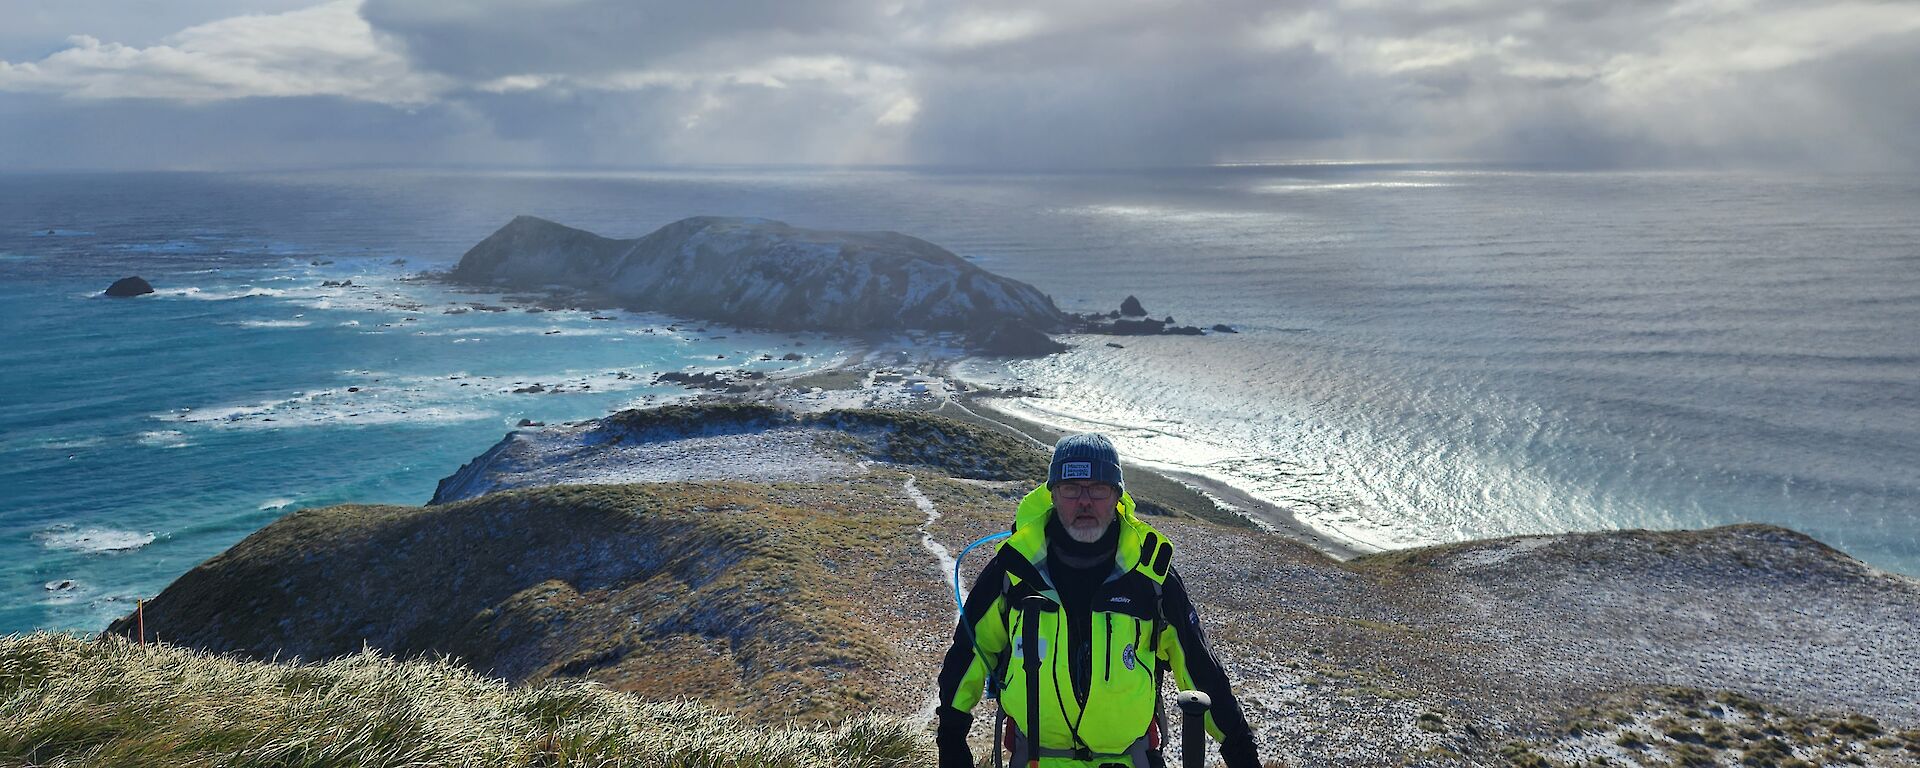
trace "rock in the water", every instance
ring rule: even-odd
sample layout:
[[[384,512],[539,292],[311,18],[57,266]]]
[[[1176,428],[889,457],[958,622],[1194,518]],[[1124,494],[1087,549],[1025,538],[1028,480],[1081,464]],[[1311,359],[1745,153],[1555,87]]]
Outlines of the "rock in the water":
[[[1163,329],[1163,333],[1173,335],[1203,335],[1205,331],[1195,326],[1176,326]]]
[[[1229,325],[1223,324],[1215,324],[1210,329],[1216,332],[1227,333],[1232,333],[1237,334],[1238,330]]]
[[[1123,300],[1120,310],[1120,314],[1130,317],[1143,317],[1147,315],[1147,312],[1137,297],[1130,295]]]
[[[1111,348],[1120,349],[1125,349],[1124,345],[1118,343],[1112,342],[1108,342],[1104,345]]]
[[[1115,335],[1153,335],[1160,334],[1164,328],[1164,323],[1158,320],[1151,319],[1137,320],[1122,319],[1114,321],[1107,331]]]
[[[986,328],[1004,318],[1016,318],[1042,330],[1063,328],[1066,318],[1046,295],[1029,285],[988,272],[929,242],[892,232],[840,232],[803,229],[764,219],[698,217],[681,220],[635,240],[614,240],[533,217],[520,216],[468,251],[448,277],[457,282],[524,288],[568,286],[597,292],[632,309],[673,313],[760,327],[849,331],[920,329],[963,330]]]
[[[543,422],[524,418],[517,423],[517,427],[523,428],[530,427],[543,427],[547,425]]]
[[[672,383],[691,388],[700,388],[712,390],[725,391],[735,383],[731,375],[721,372],[701,372],[691,373],[680,371],[660,373],[654,377],[654,383]]]
[[[1066,350],[1067,346],[1053,340],[1045,333],[1013,318],[1007,318],[1002,320],[985,333],[976,335],[969,339],[978,351],[990,355],[1021,357],[1033,357],[1047,355]]]
[[[105,290],[105,295],[111,297],[133,297],[153,293],[154,289],[147,281],[137,276],[130,276],[118,280]]]

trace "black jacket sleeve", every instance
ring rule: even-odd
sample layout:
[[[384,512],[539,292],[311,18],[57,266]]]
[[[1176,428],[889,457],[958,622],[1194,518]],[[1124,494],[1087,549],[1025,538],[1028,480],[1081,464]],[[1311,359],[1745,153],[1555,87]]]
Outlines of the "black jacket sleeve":
[[[986,680],[997,678],[1007,643],[1007,634],[998,607],[1005,578],[1005,567],[997,556],[981,572],[968,595],[939,675],[939,699],[936,743],[941,768],[972,768],[973,760],[966,739],[973,720],[971,711],[981,697],[980,684]]]
[[[1259,762],[1254,737],[1223,669],[1206,639],[1198,617],[1176,568],[1170,571],[1162,590],[1162,610],[1177,643],[1178,652],[1175,662],[1176,679],[1183,685],[1189,684],[1208,695],[1211,700],[1209,719],[1217,731],[1216,736],[1221,741],[1220,752],[1228,768],[1258,768]]]

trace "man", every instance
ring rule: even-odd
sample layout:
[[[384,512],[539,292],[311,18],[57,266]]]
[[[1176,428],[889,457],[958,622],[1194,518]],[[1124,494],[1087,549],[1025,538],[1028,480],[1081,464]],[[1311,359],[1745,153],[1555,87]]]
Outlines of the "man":
[[[1201,689],[1213,700],[1208,725],[1228,768],[1258,768],[1255,742],[1223,671],[1209,649],[1181,580],[1171,564],[1172,546],[1158,532],[1136,518],[1113,444],[1102,434],[1069,435],[1056,444],[1046,484],[1028,494],[1019,506],[1014,530],[973,585],[941,673],[937,743],[941,768],[971,768],[974,764],[966,739],[985,681],[997,682],[1002,706],[1014,724],[1014,766],[1025,768],[1038,750],[1039,763],[1047,768],[1096,767],[1152,768],[1163,763],[1149,728],[1159,706],[1160,664],[1173,671],[1180,689]]]

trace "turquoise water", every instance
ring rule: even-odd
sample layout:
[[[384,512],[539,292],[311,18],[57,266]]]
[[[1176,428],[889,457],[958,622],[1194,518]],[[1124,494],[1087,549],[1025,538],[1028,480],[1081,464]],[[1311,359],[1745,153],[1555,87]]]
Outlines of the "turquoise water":
[[[467,247],[523,212],[627,238],[694,214],[763,216],[823,228],[892,229],[930,239],[993,271],[1036,284],[1071,311],[1108,310],[1130,293],[1184,323],[1234,323],[1242,334],[1084,343],[1067,355],[982,372],[1019,379],[1049,394],[1024,404],[1037,416],[1113,430],[1128,454],[1216,475],[1295,509],[1305,521],[1363,543],[1392,547],[1508,533],[1627,527],[1695,527],[1753,520],[1792,525],[1884,568],[1920,574],[1920,206],[1920,178],[1715,174],[1571,174],[1468,166],[1250,166],[1084,176],[728,169],[586,174],[372,173],[0,175],[0,630],[98,628],[197,563],[292,509],[342,502],[423,503],[439,481],[524,419],[559,422],[685,394],[646,383],[655,371],[716,368],[799,350],[816,366],[850,341],[760,334],[636,314],[444,312],[459,302],[501,300],[395,278],[452,264]],[[96,296],[113,280],[133,273],[153,281],[160,294],[127,301]],[[563,385],[562,394],[513,394],[520,382]]]
[[[814,366],[833,355],[832,340],[810,335],[751,333],[641,314],[566,312],[447,312],[470,302],[501,303],[498,295],[463,294],[439,286],[395,281],[416,268],[393,260],[447,261],[470,237],[430,246],[393,244],[346,230],[269,239],[251,225],[170,214],[169,193],[228,189],[222,182],[177,177],[141,179],[161,201],[89,211],[83,229],[26,230],[11,220],[0,271],[0,321],[9,342],[0,348],[0,486],[8,489],[0,507],[0,632],[42,627],[96,630],[200,561],[293,509],[347,502],[424,504],[437,482],[527,418],[548,423],[601,416],[611,409],[685,395],[685,390],[649,383],[656,372],[746,367],[769,371]],[[97,294],[124,273],[143,275],[159,292],[135,299],[107,299]],[[810,355],[807,362],[760,361],[791,351]],[[560,393],[513,393],[535,382]],[[321,287],[322,282],[351,280],[354,288]]]

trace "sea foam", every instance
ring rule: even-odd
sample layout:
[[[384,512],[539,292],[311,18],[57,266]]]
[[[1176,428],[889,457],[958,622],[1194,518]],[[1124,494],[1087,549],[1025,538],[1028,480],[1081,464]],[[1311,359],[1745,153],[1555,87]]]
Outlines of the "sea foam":
[[[138,549],[151,543],[157,538],[153,532],[140,533],[131,531],[94,527],[75,528],[59,526],[39,533],[36,537],[45,548],[99,553],[129,551]]]

